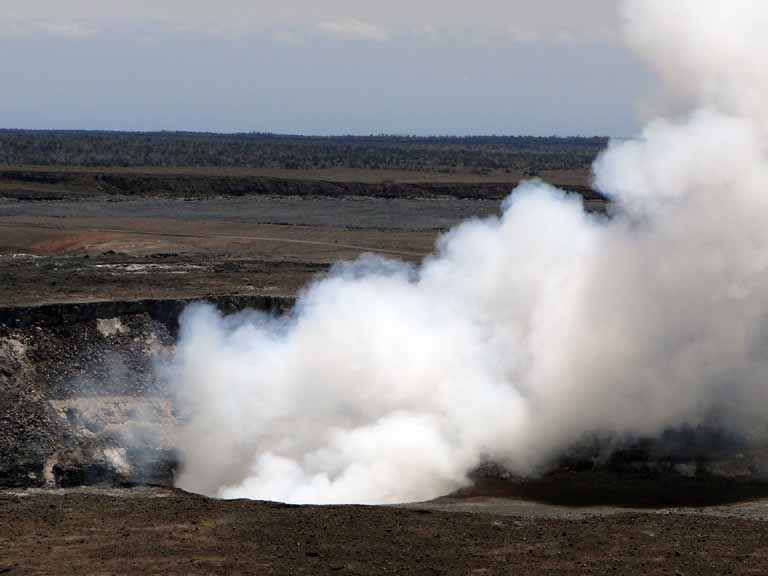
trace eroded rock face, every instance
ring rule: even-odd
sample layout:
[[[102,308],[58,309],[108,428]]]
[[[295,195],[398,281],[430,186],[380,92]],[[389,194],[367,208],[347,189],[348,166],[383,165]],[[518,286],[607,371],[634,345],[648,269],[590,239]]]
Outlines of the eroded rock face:
[[[188,301],[118,302],[46,306],[32,308],[0,309],[0,487],[63,487],[104,483],[113,484],[149,484],[172,485],[177,464],[174,435],[179,419],[172,396],[155,367],[168,359],[174,350],[174,334],[178,327],[178,317]],[[224,298],[218,305],[228,313],[248,306],[280,312],[291,304],[268,298]]]
[[[106,482],[110,484],[172,484],[176,463],[174,434],[178,423],[171,398],[156,393],[145,396],[87,396],[49,401],[61,421],[66,421],[69,430],[77,440],[77,449],[57,452],[45,467],[45,483],[65,487]]]
[[[25,385],[32,372],[32,364],[28,355],[28,349],[25,336],[17,334],[0,335],[0,485],[19,486],[38,483],[42,477],[43,463],[38,456],[55,441],[55,435],[50,432],[52,422],[38,389]]]
[[[153,366],[172,350],[173,340],[165,326],[144,313],[113,319],[90,318],[58,325],[3,329],[0,339],[0,486],[58,486],[104,482],[133,482],[145,479],[166,483],[172,482],[172,469],[151,460],[173,461],[167,450],[167,436],[160,431],[173,428],[170,399],[154,374]]]

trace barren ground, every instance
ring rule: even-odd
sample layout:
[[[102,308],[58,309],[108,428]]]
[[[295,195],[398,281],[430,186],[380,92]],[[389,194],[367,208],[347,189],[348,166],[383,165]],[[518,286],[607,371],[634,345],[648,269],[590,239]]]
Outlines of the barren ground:
[[[223,198],[202,200],[101,198],[57,201],[23,201],[0,198],[0,275],[7,280],[0,286],[0,298],[6,304],[18,304],[139,298],[167,298],[239,293],[292,294],[333,263],[369,253],[416,262],[429,254],[440,232],[468,217],[489,215],[498,212],[498,201],[448,199],[394,200],[390,199],[258,198],[250,199]]]
[[[655,477],[608,477],[584,473],[561,475],[514,485],[484,481],[477,487],[437,501],[403,507],[296,507],[248,501],[222,502],[163,488],[16,490],[0,492],[0,574],[293,574],[298,573],[381,574],[768,574],[768,493],[765,486],[697,478],[670,485]],[[498,213],[498,198],[416,197],[250,195],[234,197],[105,194],[78,188],[77,181],[60,184],[9,181],[0,184],[0,306],[154,298],[194,298],[215,295],[293,295],[312,279],[326,273],[332,263],[368,252],[417,262],[431,251],[441,231],[467,218]],[[26,398],[25,390],[10,389],[9,398]],[[42,373],[45,358],[28,365]],[[69,350],[57,339],[62,359]]]
[[[249,501],[216,501],[176,491],[153,489],[110,491],[83,489],[42,493],[0,494],[1,573],[15,574],[299,574],[622,574],[687,575],[764,574],[768,568],[768,516],[765,503],[704,509],[619,510],[614,508],[567,509],[506,499],[497,503],[479,496],[467,499],[476,506],[472,513],[459,506],[429,504],[404,507],[300,507]]]

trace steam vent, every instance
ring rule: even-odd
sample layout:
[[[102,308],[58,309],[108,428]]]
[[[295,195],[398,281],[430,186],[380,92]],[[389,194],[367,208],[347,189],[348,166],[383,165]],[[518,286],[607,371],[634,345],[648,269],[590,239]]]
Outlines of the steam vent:
[[[0,309],[3,406],[0,482],[3,488],[45,488],[158,486],[172,488],[176,482],[180,460],[177,437],[186,420],[184,410],[166,379],[165,367],[175,353],[180,314],[193,302],[188,300],[142,300],[4,308]],[[714,428],[671,430],[657,438],[617,441],[588,435],[533,474],[521,476],[497,462],[485,460],[471,471],[469,485],[456,491],[457,499],[483,495],[531,498],[560,504],[697,505],[722,502],[762,493],[766,455],[743,440]],[[207,300],[225,315],[257,310],[280,318],[290,313],[293,299],[269,297],[214,297]]]
[[[0,574],[389,575],[711,576],[768,574],[768,4],[765,0],[640,0],[312,1],[124,2],[3,0],[0,12],[0,312]]]

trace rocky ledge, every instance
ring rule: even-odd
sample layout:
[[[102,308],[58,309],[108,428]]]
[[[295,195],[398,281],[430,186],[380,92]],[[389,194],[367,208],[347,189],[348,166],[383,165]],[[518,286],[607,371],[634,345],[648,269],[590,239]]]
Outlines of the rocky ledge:
[[[0,487],[63,487],[90,484],[151,484],[172,485],[176,463],[173,435],[177,420],[173,399],[153,367],[173,353],[180,313],[193,300],[146,300],[59,304],[30,307],[0,308]],[[250,308],[280,314],[291,308],[292,298],[253,296],[219,296],[205,299],[227,314]]]

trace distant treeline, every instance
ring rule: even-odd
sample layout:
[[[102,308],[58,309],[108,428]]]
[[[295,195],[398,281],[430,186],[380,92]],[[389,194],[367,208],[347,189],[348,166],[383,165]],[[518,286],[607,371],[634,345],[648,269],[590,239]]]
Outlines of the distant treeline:
[[[485,173],[509,170],[522,170],[532,173],[543,170],[586,168],[607,144],[607,138],[504,136],[441,137],[375,136],[341,136],[325,137],[280,135],[264,133],[230,134],[172,132],[138,133],[134,132],[0,130],[0,164],[12,165],[115,166],[139,166],[170,167],[174,166],[309,169],[339,168],[432,171],[448,173],[462,171]]]

